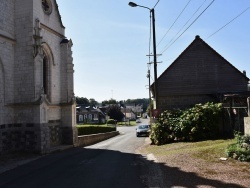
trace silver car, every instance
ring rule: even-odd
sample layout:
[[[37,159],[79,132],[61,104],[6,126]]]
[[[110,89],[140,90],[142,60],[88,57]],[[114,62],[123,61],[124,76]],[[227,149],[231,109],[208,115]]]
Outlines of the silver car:
[[[136,129],[136,135],[137,137],[142,136],[149,136],[150,130],[150,125],[139,125]]]

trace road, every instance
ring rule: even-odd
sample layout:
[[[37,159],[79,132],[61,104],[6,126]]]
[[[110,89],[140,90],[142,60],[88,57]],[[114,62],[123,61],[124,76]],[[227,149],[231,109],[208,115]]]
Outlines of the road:
[[[61,152],[48,155],[4,173],[0,175],[0,187],[9,188],[13,187],[38,188],[66,188],[70,187],[75,188],[81,187],[88,188],[97,187],[104,188],[108,187],[117,188],[115,187],[123,188],[158,187],[162,187],[161,177],[158,165],[154,161],[150,160],[145,156],[136,153],[136,149],[142,146],[145,142],[145,137],[141,137],[137,138],[135,132],[135,127],[118,127],[118,131],[120,131],[120,135],[94,145],[82,148],[74,148]]]

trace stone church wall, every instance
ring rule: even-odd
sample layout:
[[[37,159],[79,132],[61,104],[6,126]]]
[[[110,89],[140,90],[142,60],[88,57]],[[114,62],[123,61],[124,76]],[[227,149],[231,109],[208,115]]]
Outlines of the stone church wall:
[[[33,25],[33,21],[32,10],[33,9],[32,2],[30,0],[26,1],[15,1],[16,5],[15,6],[15,28],[16,30],[15,35],[17,42],[15,48],[15,56],[18,58],[15,58],[15,82],[14,86],[15,88],[14,93],[15,99],[14,103],[26,102],[30,102],[34,100],[34,93],[33,89],[34,81],[33,66],[34,62],[33,57],[33,32],[34,30]]]
[[[13,75],[11,71],[14,67],[14,49],[16,42],[14,38],[14,0],[9,0],[11,1],[1,1],[0,6],[0,125],[6,122],[10,122],[12,118],[8,115],[12,113],[12,110],[7,108],[6,108],[5,104],[12,102],[14,97],[13,94],[14,83],[13,82]]]
[[[0,6],[0,34],[2,34],[11,38],[13,38],[14,34],[14,13],[14,0],[11,0],[7,1],[1,1]]]
[[[49,152],[51,147],[63,144],[69,144],[74,145],[77,141],[77,132],[75,118],[75,111],[73,85],[73,63],[71,47],[73,42],[66,39],[63,43],[65,30],[62,24],[55,0],[51,0],[53,9],[50,15],[43,13],[41,0],[27,0],[23,1],[17,0],[1,0],[0,7],[0,153],[15,151],[36,151],[41,153],[45,153]],[[43,81],[43,51],[45,51],[49,57],[48,74],[48,93],[44,94]]]

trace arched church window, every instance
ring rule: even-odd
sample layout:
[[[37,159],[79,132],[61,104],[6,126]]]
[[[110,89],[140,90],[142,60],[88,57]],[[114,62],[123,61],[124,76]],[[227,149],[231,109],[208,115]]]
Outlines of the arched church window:
[[[44,94],[48,94],[48,59],[45,55],[44,57],[43,60],[43,75],[42,73],[43,78],[42,80],[43,84],[43,88]]]
[[[49,46],[45,43],[43,43],[42,46],[43,52],[43,56],[41,68],[41,88],[43,88],[43,93],[47,95],[47,99],[50,100],[51,98],[52,93],[51,86],[52,82],[51,75],[52,77],[51,68],[54,64],[55,65],[54,61],[53,54]]]

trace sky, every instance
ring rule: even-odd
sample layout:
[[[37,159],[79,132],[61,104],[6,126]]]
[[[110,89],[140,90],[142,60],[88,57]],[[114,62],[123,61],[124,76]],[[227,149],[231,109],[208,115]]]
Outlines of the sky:
[[[122,100],[142,98],[149,98],[148,88],[149,80],[147,77],[148,68],[151,72],[151,85],[154,81],[154,74],[153,65],[147,64],[153,61],[153,57],[148,55],[153,55],[152,38],[152,34],[150,20],[150,11],[145,8],[128,6],[129,1],[121,0],[57,0],[63,25],[65,26],[65,36],[73,41],[73,60],[75,73],[74,76],[74,85],[75,95],[79,97],[93,98],[99,102],[106,100],[113,99],[118,101]],[[155,10],[156,52],[160,54],[157,58],[157,62],[162,62],[157,64],[157,76],[159,77],[168,67],[188,46],[195,38],[197,34],[209,45],[240,71],[245,70],[249,78],[250,76],[250,0],[135,0],[134,3]]]

